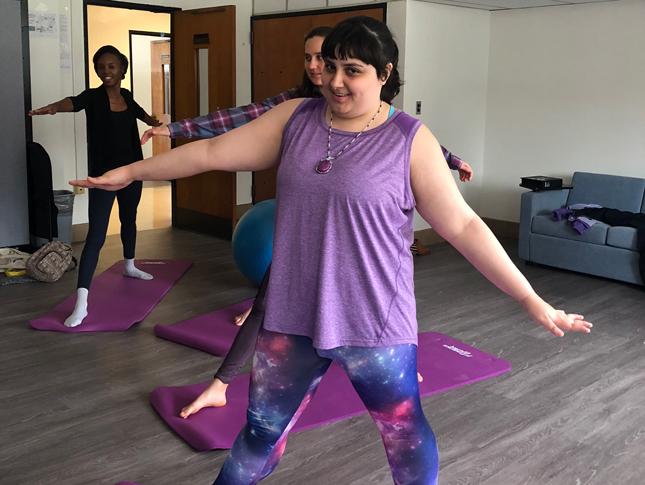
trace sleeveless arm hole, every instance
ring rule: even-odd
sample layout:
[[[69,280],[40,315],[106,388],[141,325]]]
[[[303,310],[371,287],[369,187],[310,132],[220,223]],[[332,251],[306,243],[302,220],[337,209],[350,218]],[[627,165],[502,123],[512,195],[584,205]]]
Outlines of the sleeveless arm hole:
[[[417,204],[413,193],[411,181],[411,172],[410,165],[412,144],[421,125],[421,121],[403,112],[398,112],[396,122],[405,137],[405,149],[404,168],[405,178],[404,201],[404,207],[409,210],[413,210]]]
[[[285,147],[285,141],[290,139],[292,135],[292,126],[294,121],[298,115],[305,111],[309,111],[315,108],[321,101],[324,102],[324,98],[305,98],[298,106],[291,115],[284,128],[282,138],[279,154],[279,159],[276,166],[279,171]]]

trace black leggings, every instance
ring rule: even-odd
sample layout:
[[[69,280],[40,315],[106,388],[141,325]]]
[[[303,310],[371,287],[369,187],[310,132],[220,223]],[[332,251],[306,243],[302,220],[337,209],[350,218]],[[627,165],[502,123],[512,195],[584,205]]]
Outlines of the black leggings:
[[[238,332],[224,360],[215,375],[215,377],[228,384],[240,373],[241,369],[249,359],[254,352],[259,332],[263,324],[265,309],[265,296],[268,284],[270,273],[270,264],[264,276],[254,302],[253,307],[248,317],[243,325]]]
[[[587,208],[573,211],[575,216],[585,216],[605,223],[611,226],[623,226],[632,227],[637,229],[637,249],[640,253],[639,262],[639,270],[644,286],[645,284],[645,213],[636,213],[614,209],[604,208]]]
[[[136,222],[137,208],[142,194],[142,181],[137,181],[124,188],[114,192],[97,189],[89,189],[89,228],[85,244],[80,261],[77,288],[89,288],[94,273],[96,268],[100,251],[105,241],[110,215],[115,197],[118,199],[119,211],[119,217],[121,225],[121,239],[123,246],[123,254],[125,259],[134,259],[136,242]]]

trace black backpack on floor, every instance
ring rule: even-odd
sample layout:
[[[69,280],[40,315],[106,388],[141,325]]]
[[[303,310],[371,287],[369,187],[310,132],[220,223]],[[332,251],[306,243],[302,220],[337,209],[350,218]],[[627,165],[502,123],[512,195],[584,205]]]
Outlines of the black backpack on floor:
[[[54,201],[51,162],[50,157],[42,146],[35,142],[27,142],[27,170],[29,201],[29,225],[31,235],[49,240],[58,237],[58,229],[57,220],[58,210]]]

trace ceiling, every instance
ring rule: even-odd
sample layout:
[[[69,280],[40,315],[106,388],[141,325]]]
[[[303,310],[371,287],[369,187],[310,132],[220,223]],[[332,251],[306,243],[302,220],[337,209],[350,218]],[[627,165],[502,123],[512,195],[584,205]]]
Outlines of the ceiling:
[[[552,6],[558,6],[580,4],[585,4],[607,2],[618,1],[616,0],[421,0],[431,3],[444,4],[493,11],[530,8]]]

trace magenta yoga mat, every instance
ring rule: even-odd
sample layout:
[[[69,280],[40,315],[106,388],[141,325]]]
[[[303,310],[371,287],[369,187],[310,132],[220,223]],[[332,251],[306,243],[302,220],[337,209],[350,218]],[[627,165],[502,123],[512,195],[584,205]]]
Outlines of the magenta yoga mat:
[[[156,325],[153,330],[157,336],[164,339],[194,348],[219,356],[226,355],[239,329],[233,322],[234,317],[248,309],[254,303],[252,298],[209,313],[205,314],[170,325]]]
[[[208,386],[209,382],[177,387],[159,387],[151,393],[150,400],[153,407],[168,426],[197,451],[230,448],[245,422],[248,403],[249,373],[238,376],[230,385],[227,394],[227,403],[225,407],[204,409],[187,419],[179,418],[179,411],[191,402]],[[428,396],[507,373],[511,368],[510,362],[495,357],[441,333],[428,332],[419,334],[418,367],[425,379],[420,385],[420,396]],[[324,377],[314,397],[291,432],[300,431],[331,423],[366,412],[365,408],[342,369],[333,364]]]
[[[146,281],[123,276],[123,260],[117,263],[93,279],[89,292],[88,305],[89,313],[81,325],[71,328],[65,327],[62,322],[72,313],[75,303],[75,295],[70,296],[46,314],[28,322],[33,329],[72,333],[89,332],[108,332],[125,331],[133,325],[142,321],[154,308],[188,269],[192,266],[192,262],[185,260],[137,260],[136,264],[140,269],[153,275],[154,279]]]

